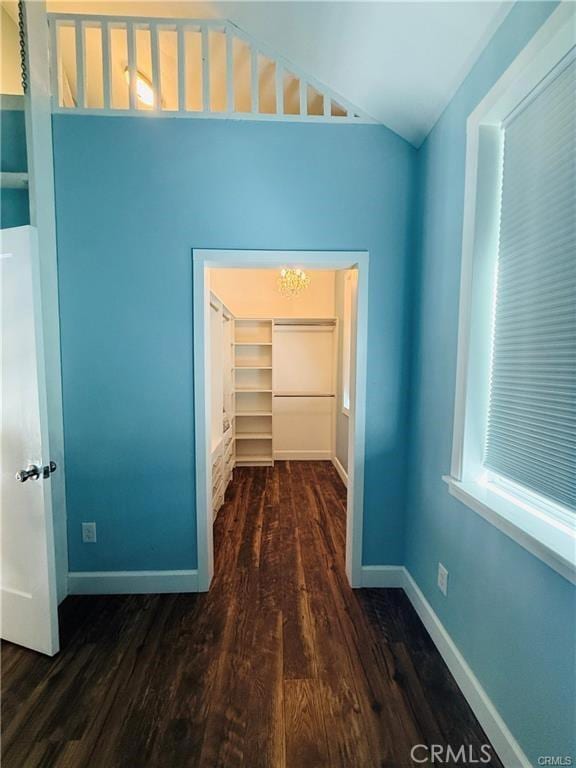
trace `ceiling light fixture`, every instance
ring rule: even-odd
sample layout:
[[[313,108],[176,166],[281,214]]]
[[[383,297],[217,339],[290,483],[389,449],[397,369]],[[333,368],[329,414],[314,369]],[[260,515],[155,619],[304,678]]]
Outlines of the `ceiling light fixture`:
[[[310,278],[304,271],[299,268],[282,268],[277,282],[279,293],[286,297],[294,297],[299,295],[304,289],[308,288],[310,282]]]
[[[138,99],[144,104],[151,107],[154,106],[155,99],[154,90],[150,80],[138,70],[136,72],[136,94]],[[126,81],[130,86],[130,73],[129,68],[127,65],[124,70]]]

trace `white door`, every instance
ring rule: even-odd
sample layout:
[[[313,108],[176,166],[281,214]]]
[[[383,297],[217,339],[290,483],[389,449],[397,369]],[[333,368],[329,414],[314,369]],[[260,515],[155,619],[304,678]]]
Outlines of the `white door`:
[[[0,634],[4,639],[53,656],[59,649],[57,601],[50,480],[51,469],[48,442],[46,398],[39,282],[38,248],[35,228],[28,226],[0,230],[2,369],[1,420],[1,512],[0,520],[1,582]]]

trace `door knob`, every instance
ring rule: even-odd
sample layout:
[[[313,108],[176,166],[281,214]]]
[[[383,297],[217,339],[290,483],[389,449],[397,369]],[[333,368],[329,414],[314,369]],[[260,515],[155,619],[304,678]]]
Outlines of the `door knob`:
[[[41,475],[46,480],[57,468],[55,461],[50,461],[49,464],[41,468],[36,465],[29,465],[27,469],[18,471],[16,474],[16,480],[23,483],[30,479],[38,479]]]
[[[41,472],[40,468],[36,465],[29,465],[27,469],[23,469],[16,473],[16,480],[23,483],[30,479],[39,479]]]

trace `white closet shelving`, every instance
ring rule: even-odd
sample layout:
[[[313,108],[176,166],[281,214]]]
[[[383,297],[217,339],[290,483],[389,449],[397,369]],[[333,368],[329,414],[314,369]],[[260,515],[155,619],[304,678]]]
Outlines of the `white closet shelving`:
[[[235,318],[217,297],[211,296],[211,350],[213,375],[212,390],[212,436],[213,506],[216,513],[222,503],[234,466],[272,466],[275,459],[330,459],[334,453],[335,381],[337,322],[334,318],[322,319]]]
[[[210,299],[210,342],[211,364],[211,414],[212,504],[214,518],[224,502],[226,489],[231,480],[235,464],[233,368],[234,316],[218,297],[212,293]]]
[[[337,321],[333,318],[319,319],[303,318],[297,319],[274,319],[273,330],[274,364],[273,383],[274,458],[288,460],[330,460],[334,454],[337,329]]]
[[[235,320],[234,369],[236,466],[267,466],[273,464],[272,389],[272,319],[243,319]]]

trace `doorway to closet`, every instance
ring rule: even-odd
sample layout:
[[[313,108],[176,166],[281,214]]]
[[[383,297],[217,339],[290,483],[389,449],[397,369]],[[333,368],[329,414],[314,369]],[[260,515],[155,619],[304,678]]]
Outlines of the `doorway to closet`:
[[[310,474],[302,470],[315,467],[327,477],[328,467],[337,481],[336,470],[346,485],[346,575],[351,586],[360,586],[362,538],[366,365],[368,253],[360,252],[194,251],[194,358],[198,557],[199,589],[208,590],[214,570],[213,523],[223,503],[235,469],[237,479],[250,468],[276,467],[275,471],[253,470],[274,482],[277,472],[292,467],[302,478]],[[280,270],[291,267],[305,269],[311,279],[311,285],[295,296],[285,297],[279,289]]]

